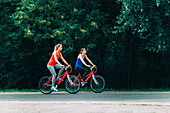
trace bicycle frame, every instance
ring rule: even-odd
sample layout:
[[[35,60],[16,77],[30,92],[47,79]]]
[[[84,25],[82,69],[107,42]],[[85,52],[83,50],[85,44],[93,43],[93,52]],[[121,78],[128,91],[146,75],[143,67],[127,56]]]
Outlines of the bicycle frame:
[[[92,70],[88,75],[87,74],[85,78],[87,79],[84,81],[88,82],[88,80],[93,76],[91,75],[95,75],[94,74]],[[82,82],[83,80],[80,73],[79,73],[78,77],[79,77]]]
[[[64,72],[61,76],[56,79],[55,78],[55,82],[57,85],[61,85],[59,84],[64,80],[67,75],[70,75],[68,74],[72,72],[69,72],[66,70],[66,72]],[[51,80],[53,76],[53,74],[49,79],[45,85],[47,86],[51,86],[53,85],[48,85],[48,82],[49,84]],[[58,79],[61,78],[61,80],[59,82]],[[72,69],[70,70],[72,71]],[[57,83],[57,81],[58,81],[58,82]]]
[[[59,77],[55,80],[55,84],[56,83],[59,85],[65,78],[65,77],[69,74],[67,70],[65,73],[64,73]],[[57,82],[60,77],[62,79],[58,82]]]

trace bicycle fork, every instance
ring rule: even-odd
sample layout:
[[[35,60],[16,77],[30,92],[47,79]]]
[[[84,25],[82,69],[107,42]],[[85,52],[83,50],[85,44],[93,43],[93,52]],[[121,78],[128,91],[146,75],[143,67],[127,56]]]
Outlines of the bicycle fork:
[[[71,85],[73,85],[74,84],[71,79],[69,75],[67,75],[67,78]]]
[[[96,85],[97,84],[98,85],[99,84],[95,77],[94,73],[92,76],[92,77]]]

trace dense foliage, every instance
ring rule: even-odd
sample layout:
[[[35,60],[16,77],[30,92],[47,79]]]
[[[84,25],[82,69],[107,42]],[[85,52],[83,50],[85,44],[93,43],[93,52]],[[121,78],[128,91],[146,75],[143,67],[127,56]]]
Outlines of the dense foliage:
[[[154,0],[150,1],[132,0],[118,0],[118,2],[111,0],[92,0],[88,1],[80,0],[5,0],[0,2],[0,7],[1,11],[0,18],[0,51],[1,55],[0,57],[1,61],[0,68],[1,71],[0,76],[0,88],[37,88],[38,81],[42,76],[50,74],[46,67],[46,65],[56,44],[61,43],[63,46],[63,52],[64,57],[73,67],[73,74],[75,74],[74,67],[77,55],[82,47],[87,48],[88,52],[87,53],[89,57],[98,67],[98,74],[101,74],[106,80],[108,88],[166,88],[170,87],[169,51],[168,24],[169,13],[168,0]]]
[[[127,31],[128,31],[132,34],[137,36],[136,37],[141,39],[143,41],[141,45],[143,49],[149,49],[149,51],[157,52],[166,52],[168,48],[169,41],[168,37],[169,29],[168,30],[169,22],[168,20],[169,16],[169,1],[167,0],[153,0],[149,1],[145,0],[118,0],[122,5],[121,14],[117,17],[119,26],[115,26],[115,33]]]

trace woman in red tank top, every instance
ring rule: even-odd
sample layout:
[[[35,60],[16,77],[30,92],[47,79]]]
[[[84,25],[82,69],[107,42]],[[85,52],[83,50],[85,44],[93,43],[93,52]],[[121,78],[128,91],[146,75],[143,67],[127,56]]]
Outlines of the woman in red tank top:
[[[58,69],[60,69],[58,75],[58,77],[61,76],[62,72],[63,74],[64,68],[65,66],[61,64],[58,60],[59,58],[67,65],[69,65],[63,57],[61,53],[62,49],[62,45],[61,44],[57,44],[55,47],[54,52],[53,52],[51,57],[47,65],[47,67],[53,76],[52,81],[52,85],[51,90],[58,91],[57,88],[57,84],[55,88],[55,79],[57,75],[56,76],[55,68]]]

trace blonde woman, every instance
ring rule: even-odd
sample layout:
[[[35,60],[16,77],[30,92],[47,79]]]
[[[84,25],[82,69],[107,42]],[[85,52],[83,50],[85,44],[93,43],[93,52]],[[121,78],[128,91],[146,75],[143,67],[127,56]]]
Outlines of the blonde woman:
[[[47,67],[53,76],[52,81],[52,85],[51,90],[58,91],[57,88],[57,84],[55,88],[55,79],[57,75],[55,71],[55,67],[57,69],[59,69],[58,76],[58,77],[61,76],[62,72],[63,74],[64,68],[65,66],[61,64],[58,60],[60,57],[62,61],[67,65],[69,65],[63,57],[61,52],[62,50],[62,45],[61,44],[57,44],[55,47],[51,57],[47,65]]]

